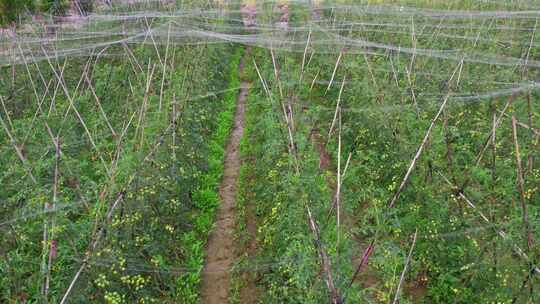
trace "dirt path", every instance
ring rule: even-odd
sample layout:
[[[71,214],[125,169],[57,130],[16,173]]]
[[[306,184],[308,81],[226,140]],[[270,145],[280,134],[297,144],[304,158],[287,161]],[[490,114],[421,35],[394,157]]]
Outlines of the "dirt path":
[[[228,303],[230,284],[230,270],[235,260],[235,249],[234,238],[236,210],[236,200],[239,172],[241,164],[239,147],[240,141],[244,133],[245,113],[245,106],[250,84],[243,80],[237,102],[233,128],[225,151],[224,164],[224,173],[219,189],[220,199],[215,226],[209,237],[206,251],[207,255],[202,275],[201,303],[206,304],[223,304]],[[242,74],[245,65],[244,60],[249,53],[247,50],[239,65],[239,73]]]

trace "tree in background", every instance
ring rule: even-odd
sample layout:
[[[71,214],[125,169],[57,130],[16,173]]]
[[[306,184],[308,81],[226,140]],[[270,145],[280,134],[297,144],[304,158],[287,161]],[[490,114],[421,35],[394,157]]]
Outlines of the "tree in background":
[[[44,12],[56,16],[61,16],[66,15],[71,5],[71,7],[80,15],[85,16],[92,12],[93,8],[93,0],[0,0],[0,26],[4,26],[16,22],[20,15],[26,12],[36,12],[34,11]]]
[[[18,16],[22,14],[26,11],[33,11],[35,7],[35,0],[0,0],[0,26],[4,26],[12,23],[17,21]]]
[[[74,0],[73,2],[75,7],[79,12],[82,16],[85,16],[92,12],[93,8],[93,0]]]
[[[44,12],[46,12],[52,15],[56,16],[60,16],[65,15],[69,7],[69,1],[67,0],[41,0],[39,5],[39,9]]]

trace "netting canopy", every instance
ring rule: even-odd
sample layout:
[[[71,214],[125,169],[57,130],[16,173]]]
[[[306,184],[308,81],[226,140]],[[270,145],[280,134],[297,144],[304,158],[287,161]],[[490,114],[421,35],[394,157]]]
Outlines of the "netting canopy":
[[[533,0],[497,1],[448,0],[284,1],[128,0],[95,2],[88,12],[75,4],[63,15],[26,13],[16,27],[0,29],[0,297],[0,302],[209,303],[538,303],[540,215],[538,152],[540,133],[540,38],[537,32],[540,4]]]

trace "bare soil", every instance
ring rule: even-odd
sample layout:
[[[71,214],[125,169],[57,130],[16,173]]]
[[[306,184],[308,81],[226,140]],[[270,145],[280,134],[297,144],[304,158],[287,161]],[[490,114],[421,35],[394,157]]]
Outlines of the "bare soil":
[[[234,119],[234,126],[232,131],[225,152],[224,165],[224,173],[219,189],[220,199],[215,226],[209,237],[206,251],[207,255],[202,275],[201,303],[208,304],[221,304],[228,303],[230,287],[230,272],[235,259],[235,238],[234,233],[236,225],[236,200],[239,174],[241,163],[239,145],[244,132],[245,114],[245,106],[248,94],[250,84],[244,80],[241,84],[240,92],[237,99],[236,111]],[[243,73],[245,56],[241,61],[239,67],[239,74]]]

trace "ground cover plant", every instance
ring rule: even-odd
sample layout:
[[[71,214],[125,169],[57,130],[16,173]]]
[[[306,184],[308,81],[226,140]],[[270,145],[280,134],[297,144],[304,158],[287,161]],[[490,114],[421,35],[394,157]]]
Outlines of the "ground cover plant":
[[[540,139],[538,77],[540,42],[537,31],[540,9],[534,1],[327,1],[157,1],[31,2],[16,7],[2,1],[0,41],[0,302],[19,303],[524,303],[539,303],[538,280],[540,275],[538,143]]]

